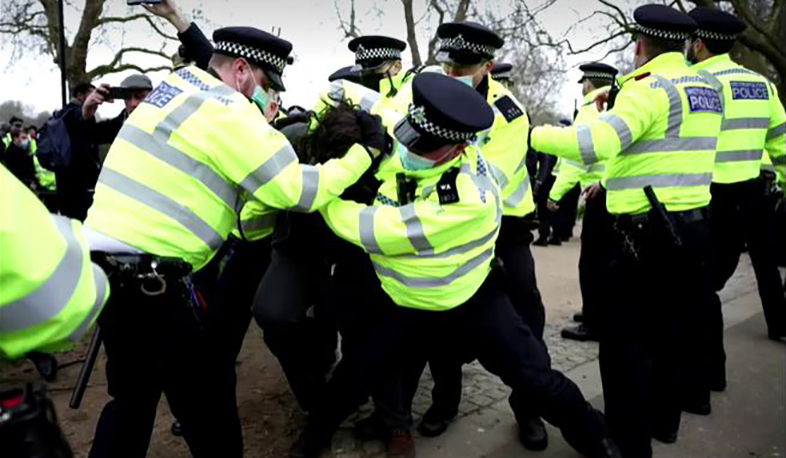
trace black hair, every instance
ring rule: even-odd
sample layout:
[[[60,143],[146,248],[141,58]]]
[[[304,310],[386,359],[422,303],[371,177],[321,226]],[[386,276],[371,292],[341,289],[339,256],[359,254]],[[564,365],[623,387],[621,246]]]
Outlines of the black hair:
[[[715,40],[700,38],[709,52],[715,55],[725,54],[731,51],[735,43],[735,40]],[[696,38],[694,36],[694,41]]]
[[[88,82],[84,82],[74,85],[72,96],[77,97],[85,94],[95,89],[94,85]]]
[[[358,107],[346,101],[342,101],[335,106],[329,105],[319,113],[315,115],[316,127],[303,136],[296,142],[295,149],[311,164],[324,163],[330,159],[343,157],[351,146],[362,141],[362,131],[356,115],[361,111]]]
[[[658,38],[647,35],[641,34],[637,36],[642,39],[646,46],[649,59],[670,52],[676,52],[683,53],[685,48],[685,41],[681,40],[674,40]]]

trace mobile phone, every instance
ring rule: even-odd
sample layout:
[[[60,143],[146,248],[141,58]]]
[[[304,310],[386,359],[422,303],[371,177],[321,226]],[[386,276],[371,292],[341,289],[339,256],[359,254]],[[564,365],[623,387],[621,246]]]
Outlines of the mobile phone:
[[[161,2],[161,0],[127,0],[127,5],[133,6],[135,5],[139,5],[143,3],[148,4],[157,4]]]
[[[131,99],[132,95],[132,91],[126,88],[120,87],[110,87],[106,96],[107,99],[116,100],[124,100]]]

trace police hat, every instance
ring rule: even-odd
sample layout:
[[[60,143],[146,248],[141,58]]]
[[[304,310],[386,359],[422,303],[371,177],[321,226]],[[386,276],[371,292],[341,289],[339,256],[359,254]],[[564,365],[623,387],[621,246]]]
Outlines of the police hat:
[[[665,5],[657,4],[651,4],[638,7],[634,12],[634,19],[637,25],[636,28],[637,33],[660,39],[679,41],[686,40],[691,37],[696,29],[696,22],[688,15],[678,10]]]
[[[593,79],[613,81],[618,71],[616,68],[606,64],[598,62],[594,62],[582,65],[578,68],[584,73],[578,82],[579,83],[583,83],[585,79]]]
[[[733,15],[714,8],[702,7],[697,7],[688,13],[690,17],[694,19],[698,26],[694,34],[698,38],[723,41],[727,41],[735,40],[746,28],[746,24]]]
[[[495,63],[492,68],[491,71],[492,78],[499,81],[503,81],[510,80],[512,76],[513,65],[509,63]]]
[[[349,50],[355,53],[355,63],[354,70],[359,71],[369,71],[377,68],[387,61],[392,60],[400,60],[402,51],[406,49],[406,43],[400,40],[391,37],[370,35],[358,37],[350,41],[348,45]]]
[[[133,90],[146,91],[152,91],[153,87],[152,82],[148,76],[141,74],[134,74],[126,78],[120,83],[120,87]]]
[[[439,73],[426,72],[415,76],[412,84],[413,100],[409,107],[406,117],[397,124],[394,131],[397,140],[413,152],[420,154],[428,153],[444,146],[452,144],[468,143],[476,137],[476,133],[491,127],[495,114],[484,98],[475,90],[459,81]]]
[[[453,22],[441,24],[437,30],[437,36],[441,40],[436,58],[439,62],[463,65],[473,65],[485,60],[492,60],[496,51],[503,46],[504,40],[487,27],[473,22]]]
[[[215,30],[213,37],[215,44],[215,53],[236,57],[241,57],[259,66],[264,70],[272,88],[278,91],[284,91],[285,89],[282,79],[284,69],[289,61],[289,55],[292,49],[292,43],[268,33],[252,27],[228,27]]]

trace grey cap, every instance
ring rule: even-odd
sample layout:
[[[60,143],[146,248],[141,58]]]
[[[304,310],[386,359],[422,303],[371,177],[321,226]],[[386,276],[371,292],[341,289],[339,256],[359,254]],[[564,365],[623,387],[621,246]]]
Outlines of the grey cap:
[[[126,78],[121,82],[120,87],[128,89],[134,89],[151,91],[153,88],[152,82],[147,76],[140,74],[134,74]]]

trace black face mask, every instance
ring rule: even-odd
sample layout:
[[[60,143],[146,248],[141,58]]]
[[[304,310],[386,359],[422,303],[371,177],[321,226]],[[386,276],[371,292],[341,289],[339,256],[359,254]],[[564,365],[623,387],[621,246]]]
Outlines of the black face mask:
[[[360,76],[360,83],[365,87],[375,91],[379,93],[380,87],[380,81],[384,78],[384,74],[380,73],[367,73]]]

